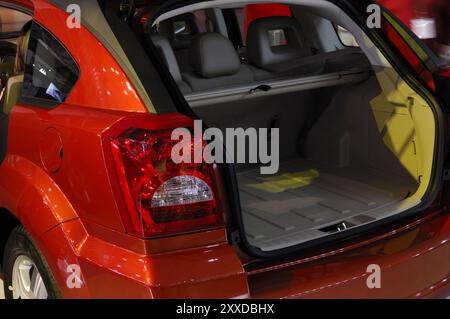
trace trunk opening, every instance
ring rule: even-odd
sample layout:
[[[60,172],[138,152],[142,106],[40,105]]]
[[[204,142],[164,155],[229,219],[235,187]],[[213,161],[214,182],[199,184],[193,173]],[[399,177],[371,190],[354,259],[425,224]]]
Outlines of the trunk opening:
[[[365,80],[354,84],[302,91],[268,97],[264,96],[259,100],[238,102],[234,101],[194,108],[197,114],[211,126],[225,129],[231,127],[274,127],[280,128],[280,169],[275,175],[261,175],[259,165],[235,164],[244,227],[248,242],[264,252],[274,251],[296,245],[400,213],[420,203],[419,189],[428,186],[423,184],[424,167],[421,162],[421,143],[432,143],[428,136],[419,136],[427,124],[418,122],[417,114],[406,106],[393,105],[384,96],[375,76],[370,76]],[[425,121],[424,111],[426,106],[417,106],[421,115],[421,121]]]
[[[436,140],[436,117],[431,105],[407,84],[356,24],[309,4],[304,6],[290,6],[292,17],[267,17],[251,22],[246,36],[247,45],[234,52],[229,40],[207,27],[197,34],[189,34],[195,28],[191,22],[203,15],[198,5],[195,12],[189,12],[189,6],[176,13],[166,13],[154,20],[154,26],[159,32],[151,37],[193,112],[210,127],[219,128],[225,134],[226,128],[279,128],[279,171],[271,176],[261,175],[260,165],[234,164],[241,216],[240,232],[251,249],[268,255],[397,216],[421,204],[431,184]],[[183,35],[183,40],[190,39],[190,45],[185,47],[179,42],[164,38],[171,24],[192,30]],[[343,46],[338,30],[347,32],[346,37],[353,36],[360,47],[350,48]],[[275,46],[265,44],[263,39],[266,33]],[[251,145],[246,143],[245,156],[249,160]],[[209,6],[205,4],[204,15],[210,19]],[[238,54],[240,59],[239,68],[232,62]],[[314,47],[320,42],[319,49],[305,48],[305,43]],[[291,52],[289,47],[302,51],[300,55]],[[230,5],[226,9],[229,15]]]
[[[441,114],[436,103],[405,70],[403,62],[394,65],[395,57],[383,55],[359,25],[332,1],[305,1],[299,4],[293,0],[286,0],[291,14],[258,18],[248,22],[248,30],[242,30],[247,1],[198,1],[169,10],[153,7],[140,11],[132,28],[141,45],[153,60],[172,98],[178,102],[177,109],[203,120],[207,126],[221,129],[236,128],[279,129],[279,171],[271,176],[261,175],[259,164],[235,164],[233,173],[222,178],[232,181],[236,189],[226,190],[236,193],[235,199],[227,205],[239,207],[229,209],[238,223],[240,237],[255,255],[267,257],[314,242],[370,226],[420,207],[436,197],[442,161],[440,141],[443,128]],[[343,45],[344,41],[360,45],[352,48]],[[247,143],[244,152],[249,159],[250,147]],[[236,228],[229,232],[236,235]]]

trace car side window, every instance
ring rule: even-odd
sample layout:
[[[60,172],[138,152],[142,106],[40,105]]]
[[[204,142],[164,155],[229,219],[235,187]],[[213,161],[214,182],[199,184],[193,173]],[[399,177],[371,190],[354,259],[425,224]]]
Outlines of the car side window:
[[[23,86],[22,91],[22,98],[27,99],[33,99],[37,102],[41,101],[45,104],[56,105],[65,101],[77,81],[79,77],[79,69],[73,58],[62,44],[50,33],[33,21],[25,62],[25,69]]]

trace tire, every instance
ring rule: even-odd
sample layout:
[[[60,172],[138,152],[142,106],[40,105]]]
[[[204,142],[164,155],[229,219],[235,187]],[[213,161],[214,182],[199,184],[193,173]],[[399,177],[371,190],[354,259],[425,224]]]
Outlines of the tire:
[[[29,280],[36,282],[36,277],[40,278],[39,282],[43,283],[46,291],[46,298],[44,296],[42,285],[37,285],[42,288],[39,290],[40,294],[36,294],[41,298],[36,298],[34,293],[32,292],[24,298],[49,299],[54,299],[61,298],[61,295],[57,287],[56,282],[47,263],[28,232],[22,226],[18,226],[11,232],[4,250],[4,264],[3,268],[4,278],[4,293],[6,299],[13,299],[14,297],[13,291],[8,288],[13,286],[13,277],[14,269],[29,269],[22,267],[18,267],[19,263],[21,266],[25,261],[27,265],[32,265],[29,271],[25,271],[27,277],[32,277],[35,279]]]

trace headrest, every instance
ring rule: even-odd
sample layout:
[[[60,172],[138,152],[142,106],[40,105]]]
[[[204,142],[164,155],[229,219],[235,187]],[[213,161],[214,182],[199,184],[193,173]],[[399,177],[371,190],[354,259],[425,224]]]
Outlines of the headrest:
[[[235,74],[239,71],[241,66],[239,57],[233,45],[229,39],[218,33],[203,33],[195,37],[191,43],[190,50],[190,62],[197,74],[205,78],[210,78]]]
[[[179,66],[172,48],[169,43],[166,37],[156,34],[151,34],[151,40],[156,48],[157,48],[172,76],[177,83],[182,82],[181,72],[180,71]]]
[[[301,29],[297,19],[290,17],[266,17],[255,20],[249,25],[247,43],[247,59],[249,63],[261,68],[273,71],[271,67],[275,64],[284,62],[288,62],[293,59],[300,58],[311,54],[309,49],[303,39]]]
[[[196,16],[192,13],[187,13],[168,19],[159,23],[158,30],[159,34],[166,36],[169,40],[171,45],[175,50],[182,49],[189,47],[191,41],[200,31],[199,23]]]

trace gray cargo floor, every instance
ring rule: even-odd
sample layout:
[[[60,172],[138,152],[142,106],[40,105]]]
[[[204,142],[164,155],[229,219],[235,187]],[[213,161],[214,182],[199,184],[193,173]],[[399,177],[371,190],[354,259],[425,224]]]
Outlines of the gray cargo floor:
[[[342,169],[325,167],[306,160],[296,159],[281,163],[278,175],[268,177],[261,175],[259,169],[245,169],[238,172],[238,177],[245,232],[250,243],[264,251],[270,251],[283,248],[328,235],[335,225],[344,221],[349,225],[358,225],[371,222],[385,215],[390,208],[415,192],[418,186],[413,180],[403,180],[395,178],[391,175],[387,176],[379,172],[366,169]]]

